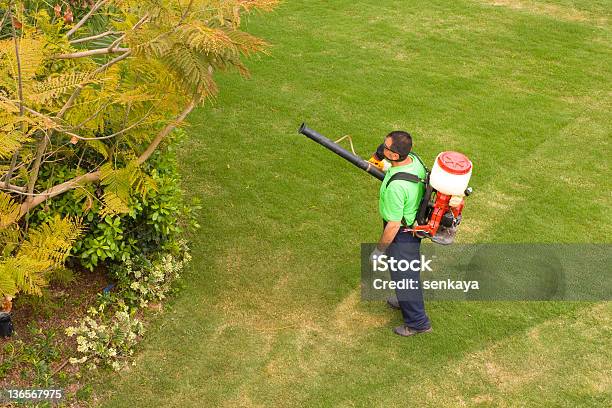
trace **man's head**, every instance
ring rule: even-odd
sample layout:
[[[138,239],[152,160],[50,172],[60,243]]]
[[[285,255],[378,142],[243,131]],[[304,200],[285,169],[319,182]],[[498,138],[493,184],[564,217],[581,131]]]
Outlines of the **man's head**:
[[[384,142],[384,155],[386,159],[392,162],[400,162],[406,159],[412,148],[412,138],[410,134],[404,131],[393,131],[386,136]]]

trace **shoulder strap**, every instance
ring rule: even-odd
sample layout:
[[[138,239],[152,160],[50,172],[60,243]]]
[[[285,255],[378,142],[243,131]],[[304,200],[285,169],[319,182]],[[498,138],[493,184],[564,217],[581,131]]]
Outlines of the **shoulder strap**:
[[[395,180],[401,180],[408,181],[416,183],[425,183],[426,181],[411,173],[403,172],[399,172],[390,177],[385,186],[386,189],[390,183]]]
[[[412,152],[411,151],[410,155],[416,158],[425,169],[426,173],[429,173],[429,169],[428,168],[424,163],[422,160],[416,153]]]

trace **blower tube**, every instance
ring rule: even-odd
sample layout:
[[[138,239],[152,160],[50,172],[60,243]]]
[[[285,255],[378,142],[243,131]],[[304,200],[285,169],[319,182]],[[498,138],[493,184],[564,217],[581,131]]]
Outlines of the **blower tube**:
[[[341,157],[378,179],[382,181],[385,176],[384,172],[367,161],[353,154],[314,130],[307,127],[303,122],[298,131],[300,133],[330,150]]]

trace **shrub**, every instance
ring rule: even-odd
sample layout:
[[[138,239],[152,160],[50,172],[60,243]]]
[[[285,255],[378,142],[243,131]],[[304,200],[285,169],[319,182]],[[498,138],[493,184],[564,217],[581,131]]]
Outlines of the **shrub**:
[[[112,270],[112,274],[116,278],[117,282],[116,286],[118,295],[127,305],[133,308],[146,307],[150,301],[162,301],[172,289],[172,285],[179,277],[186,263],[190,261],[191,257],[185,243],[181,241],[181,245],[185,246],[180,258],[168,252],[158,256],[154,260],[150,260],[143,256],[138,256],[127,260],[124,264],[116,265]]]
[[[116,311],[108,323],[100,323],[90,316],[85,317],[78,327],[67,327],[66,332],[69,337],[76,336],[78,357],[74,357],[69,360],[71,364],[84,364],[91,369],[99,367],[110,367],[118,371],[125,363],[125,359],[133,354],[138,337],[143,334],[144,329],[141,321],[135,318],[125,309]],[[96,315],[98,311],[94,310],[90,314]]]

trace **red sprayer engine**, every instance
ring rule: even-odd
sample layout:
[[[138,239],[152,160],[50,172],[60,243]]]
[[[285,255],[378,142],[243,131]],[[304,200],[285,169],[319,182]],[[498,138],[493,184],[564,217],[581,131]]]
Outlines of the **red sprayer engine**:
[[[439,154],[436,159],[426,182],[426,190],[416,218],[417,224],[412,229],[421,236],[430,238],[435,242],[442,244],[449,244],[453,242],[457,228],[461,221],[465,198],[473,191],[468,185],[472,171],[472,163],[465,155],[452,151],[447,151]]]

